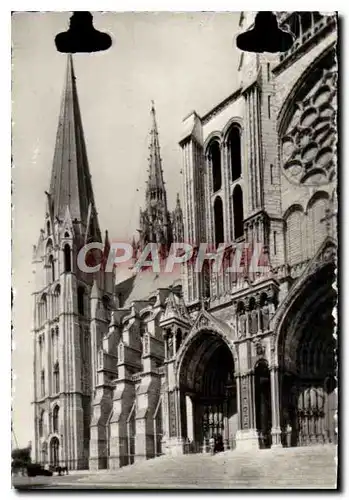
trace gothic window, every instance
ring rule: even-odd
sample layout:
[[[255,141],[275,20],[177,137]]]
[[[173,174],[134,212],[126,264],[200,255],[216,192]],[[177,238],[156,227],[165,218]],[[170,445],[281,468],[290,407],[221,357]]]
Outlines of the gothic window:
[[[336,124],[337,92],[336,88],[337,76],[337,69],[334,54],[330,53],[319,63],[318,68],[314,68],[296,94],[296,99],[289,104],[288,108],[293,110],[284,120],[282,127],[281,138],[283,172],[292,184],[318,185],[327,183],[333,180],[335,174],[336,160]]]
[[[224,231],[223,210],[223,206],[221,198],[219,196],[215,198],[214,207],[214,212],[215,234],[215,241],[217,247],[219,244],[224,242]]]
[[[243,236],[244,232],[243,231],[243,196],[241,186],[237,185],[234,189],[233,194],[233,207],[234,229],[234,238],[235,240]]]
[[[54,390],[55,394],[58,394],[60,392],[60,388],[59,371],[59,364],[57,361],[54,366],[53,374],[54,382]]]
[[[44,397],[45,395],[45,373],[43,369],[41,372],[41,397]]]
[[[51,254],[49,258],[49,262],[51,277],[50,275],[51,281],[52,282],[56,281],[55,280],[55,275],[54,260],[52,255]]]
[[[64,266],[65,272],[71,272],[71,250],[69,245],[67,243],[64,247]]]
[[[57,404],[54,408],[53,413],[53,432],[58,433],[59,431],[59,407]]]
[[[82,287],[78,287],[77,294],[78,309],[78,313],[81,315],[84,315],[84,301],[85,289]]]
[[[70,236],[70,234],[66,231],[64,235],[65,238],[69,238]]]
[[[311,251],[312,255],[316,252],[323,241],[326,237],[328,231],[327,228],[328,221],[327,220],[327,211],[329,207],[328,193],[317,192],[314,196],[310,201],[308,205],[307,213],[307,234],[308,238],[311,243]]]
[[[47,295],[45,294],[43,294],[39,303],[39,320],[40,326],[47,318]]]
[[[39,419],[38,431],[40,439],[42,436],[43,438],[44,430],[44,411],[41,411]]]
[[[228,147],[230,163],[230,167],[231,171],[232,181],[238,180],[241,176],[241,134],[240,130],[238,126],[234,125],[231,129],[228,138]]]
[[[302,261],[303,257],[303,218],[304,216],[302,211],[299,207],[295,206],[289,214],[286,219],[287,244],[288,262],[289,265],[294,265],[294,264]]]
[[[50,223],[48,220],[46,225],[47,229],[47,235],[49,236],[51,233]]]
[[[218,191],[221,187],[222,182],[221,167],[221,153],[220,146],[218,141],[213,141],[209,149],[209,157],[211,165],[212,172],[213,186],[213,190],[214,192]]]

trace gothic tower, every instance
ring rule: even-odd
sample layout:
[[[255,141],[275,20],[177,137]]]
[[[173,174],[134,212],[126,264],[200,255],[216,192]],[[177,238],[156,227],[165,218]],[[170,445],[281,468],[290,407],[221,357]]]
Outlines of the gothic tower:
[[[45,220],[45,229],[41,230],[38,244],[34,249],[35,286],[34,301],[34,389],[36,460],[51,465],[63,464],[72,469],[81,469],[88,467],[89,446],[90,404],[92,377],[91,369],[90,306],[90,293],[94,280],[101,286],[103,279],[100,273],[92,274],[82,272],[77,265],[77,255],[82,246],[90,241],[101,242],[101,235],[94,200],[74,73],[72,56],[68,55],[65,84],[62,98],[49,192],[45,193],[47,197]]]
[[[151,114],[152,124],[150,133],[148,178],[146,190],[146,200],[145,210],[140,212],[140,247],[144,248],[146,244],[152,242],[160,244],[167,248],[171,245],[173,238],[171,220],[167,205],[167,197],[163,175],[160,153],[160,149],[154,102],[152,102]]]

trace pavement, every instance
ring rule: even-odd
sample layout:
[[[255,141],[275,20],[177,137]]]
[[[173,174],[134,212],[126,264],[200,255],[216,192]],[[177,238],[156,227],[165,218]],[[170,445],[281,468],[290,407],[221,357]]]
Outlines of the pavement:
[[[162,457],[139,462],[117,470],[85,471],[75,471],[72,475],[30,478],[26,477],[13,477],[13,487],[20,490],[45,489],[132,489],[261,489],[336,489],[336,464],[337,448],[332,445],[318,445],[313,447],[261,450],[245,452],[229,451],[212,456],[205,454],[186,455],[174,458]]]

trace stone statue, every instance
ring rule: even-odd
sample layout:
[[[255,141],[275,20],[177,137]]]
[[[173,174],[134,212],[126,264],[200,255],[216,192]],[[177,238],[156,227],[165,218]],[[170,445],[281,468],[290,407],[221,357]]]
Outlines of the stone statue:
[[[239,320],[239,338],[245,338],[246,336],[246,314],[244,313],[240,315]]]
[[[262,331],[267,331],[269,328],[269,308],[268,304],[265,304],[262,309]]]

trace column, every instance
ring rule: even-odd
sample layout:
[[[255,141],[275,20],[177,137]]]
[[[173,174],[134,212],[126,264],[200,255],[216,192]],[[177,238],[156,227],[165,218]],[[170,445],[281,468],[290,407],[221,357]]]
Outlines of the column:
[[[237,387],[241,389],[237,392],[238,400],[239,424],[240,428],[236,435],[236,445],[237,449],[244,450],[257,449],[259,448],[258,437],[255,420],[255,402],[254,397],[255,393],[254,386],[254,373],[251,371],[237,377]]]
[[[282,447],[281,440],[280,415],[280,400],[279,387],[280,389],[279,380],[279,368],[275,366],[271,368],[270,374],[271,392],[272,420],[272,447]]]

